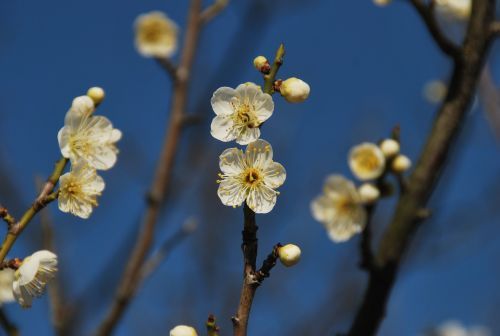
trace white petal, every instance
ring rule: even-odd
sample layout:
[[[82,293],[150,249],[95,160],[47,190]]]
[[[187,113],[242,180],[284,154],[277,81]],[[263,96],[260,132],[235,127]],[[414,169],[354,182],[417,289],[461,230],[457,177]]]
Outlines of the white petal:
[[[52,253],[51,251],[45,250],[41,250],[32,254],[31,258],[37,259],[43,264],[47,262],[51,263],[52,265],[55,260],[57,266],[57,258],[56,254]]]
[[[215,138],[222,141],[226,142],[231,141],[235,139],[237,134],[234,129],[235,127],[234,122],[231,116],[219,115],[212,120],[211,127],[211,135]]]
[[[267,187],[263,183],[261,185],[251,190],[246,200],[249,207],[251,209],[256,213],[267,213],[271,211],[276,203],[277,197],[277,192],[272,189]]]
[[[234,148],[229,148],[224,151],[219,157],[219,166],[222,172],[227,175],[237,175],[242,173],[245,168],[245,163],[243,153],[240,149]]]
[[[236,89],[237,95],[238,93],[239,98],[245,101],[248,99],[251,103],[253,103],[258,95],[262,94],[262,91],[260,87],[253,83],[249,82],[248,83],[244,83],[239,85]]]
[[[251,167],[259,168],[264,170],[267,166],[271,164],[273,156],[273,151],[271,145],[265,140],[260,139],[251,143],[247,146],[245,154],[248,166]]]
[[[258,127],[252,128],[245,127],[243,128],[242,128],[238,135],[236,139],[236,142],[241,145],[245,145],[250,143],[256,140],[260,137],[260,130]]]
[[[353,174],[359,179],[363,181],[375,179],[381,176],[385,169],[385,156],[378,146],[372,143],[363,143],[356,146],[351,149],[348,156],[348,164]]]
[[[270,117],[271,117],[274,109],[274,103],[272,98],[273,97],[266,93],[262,93],[256,97],[256,101],[254,103],[255,109],[255,113],[260,123],[264,122],[265,121]]]
[[[286,170],[280,163],[274,162],[269,163],[263,172],[264,176],[264,183],[268,186],[273,189],[277,188],[283,184],[286,178]]]
[[[224,205],[233,206],[240,206],[243,202],[247,196],[248,190],[244,188],[244,186],[238,178],[233,177],[229,177],[222,180],[219,186],[218,191],[218,195]]]
[[[37,258],[32,258],[28,257],[23,261],[21,265],[17,271],[17,280],[20,286],[24,286],[26,284],[30,283],[35,277],[38,271],[39,266],[41,261]]]
[[[69,158],[71,150],[70,151],[69,142],[70,134],[67,127],[66,126],[62,128],[61,128],[59,132],[58,133],[58,141],[61,152],[61,153],[65,158]]]
[[[22,291],[20,286],[18,282],[14,280],[12,290],[13,290],[13,294],[16,300],[23,308],[27,308],[31,307],[32,303],[32,297],[24,291]]]
[[[211,104],[214,111],[216,115],[224,115],[228,116],[234,114],[233,104],[230,104],[239,98],[235,90],[229,87],[221,87],[215,91],[211,99]]]
[[[352,212],[348,215],[336,215],[333,220],[324,224],[327,230],[330,238],[335,242],[342,242],[346,241],[356,234],[362,231],[365,226],[366,214],[362,207],[358,207],[357,209]]]
[[[324,187],[324,193],[333,199],[337,199],[339,197],[347,197],[356,201],[360,199],[356,188],[353,182],[345,178],[344,176],[340,175],[333,174],[328,176],[325,182]]]
[[[323,223],[328,221],[332,221],[335,215],[335,211],[334,204],[331,199],[324,195],[320,195],[314,199],[311,203],[311,211],[314,218],[318,221]]]

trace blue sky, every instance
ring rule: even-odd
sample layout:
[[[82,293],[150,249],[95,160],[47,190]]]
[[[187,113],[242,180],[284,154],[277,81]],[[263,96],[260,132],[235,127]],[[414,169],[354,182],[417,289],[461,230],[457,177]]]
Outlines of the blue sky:
[[[193,72],[188,111],[203,116],[204,122],[185,131],[174,171],[174,181],[155,236],[156,247],[180,227],[187,218],[194,216],[199,220],[200,230],[181,245],[144,285],[117,330],[116,335],[163,334],[176,324],[192,324],[201,332],[208,312],[216,314],[226,335],[230,329],[229,318],[236,308],[241,280],[240,232],[242,225],[241,210],[223,206],[215,195],[219,153],[230,146],[210,137],[209,124],[213,114],[209,102],[212,92],[222,85],[234,87],[243,82],[261,80],[251,64],[254,57],[262,53],[270,58],[281,41],[287,49],[281,77],[299,76],[311,85],[311,96],[305,104],[291,105],[276,97],[275,114],[264,127],[262,137],[272,143],[276,160],[287,168],[287,180],[274,210],[270,214],[258,216],[261,259],[276,242],[295,242],[303,248],[303,259],[298,266],[288,269],[277,266],[257,294],[250,326],[251,335],[291,335],[300,330],[307,335],[332,335],[347,328],[364,289],[365,276],[357,267],[357,237],[344,244],[332,244],[321,225],[312,219],[308,204],[320,191],[325,176],[334,172],[350,175],[345,157],[351,146],[364,141],[376,141],[388,135],[396,124],[401,125],[403,152],[415,161],[437,109],[422,98],[422,88],[428,80],[448,78],[451,63],[440,53],[412,8],[401,1],[381,10],[369,1],[273,1],[235,1],[203,31]],[[133,45],[133,21],[139,14],[153,10],[164,10],[183,30],[188,1],[48,1],[0,2],[0,157],[1,167],[0,201],[18,214],[34,197],[34,176],[47,175],[60,154],[56,137],[72,99],[96,84],[106,89],[107,99],[98,110],[123,131],[118,166],[102,174],[107,185],[99,207],[87,222],[59,212],[54,204],[51,208],[56,231],[62,278],[69,301],[86,302],[79,315],[80,336],[89,334],[100,320],[110,300],[137,229],[138,220],[144,207],[143,198],[151,179],[167,122],[171,82],[154,61],[140,57]],[[500,250],[498,201],[500,197],[498,144],[486,119],[481,104],[471,110],[451,162],[431,202],[435,215],[419,230],[393,292],[380,336],[416,335],[428,327],[449,319],[489,326],[495,334],[500,334],[496,313],[500,304],[500,273],[495,266]],[[52,335],[46,297],[25,312],[13,304],[6,309],[26,335]],[[40,230],[36,220],[25,232],[11,253],[23,256],[41,247]],[[381,231],[390,217],[395,200],[383,201],[376,215],[376,231]],[[500,78],[499,49],[495,44],[489,60],[495,80]]]

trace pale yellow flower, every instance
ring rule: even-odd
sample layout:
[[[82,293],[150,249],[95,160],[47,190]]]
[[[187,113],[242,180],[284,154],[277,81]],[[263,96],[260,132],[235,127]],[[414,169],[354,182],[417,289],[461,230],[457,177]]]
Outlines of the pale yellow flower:
[[[373,3],[378,6],[382,6],[380,7],[386,6],[391,3],[392,0],[373,0]]]
[[[52,252],[45,250],[41,250],[24,259],[19,268],[15,272],[15,279],[12,284],[12,288],[14,296],[18,302],[23,308],[27,308],[31,307],[32,299],[36,297],[40,297],[44,292],[47,284],[54,278],[57,271],[57,256]]]
[[[96,170],[88,166],[85,162],[80,161],[72,165],[70,172],[61,176],[59,180],[60,186],[59,190],[58,203],[59,209],[64,212],[68,212],[74,215],[85,219],[89,217],[94,207],[98,206],[97,198],[105,188],[105,184],[102,178],[97,174]]]
[[[367,217],[365,208],[362,204],[362,200],[353,182],[340,175],[330,175],[326,180],[324,187],[323,193],[312,201],[311,206],[312,215],[318,221],[323,224],[328,233],[329,237],[335,242],[342,242],[347,240],[364,229]]]
[[[260,137],[260,125],[268,119],[272,115],[274,108],[274,103],[270,95],[262,92],[260,87],[252,83],[247,83],[239,85],[236,89],[226,87],[222,87],[215,91],[211,99],[211,105],[216,115],[211,124],[211,133],[214,138],[226,142],[234,140],[239,144],[244,145],[256,140]]]
[[[143,14],[138,17],[135,22],[135,45],[140,54],[146,57],[170,57],[176,52],[178,39],[178,27],[167,15],[159,11],[154,11],[149,13]]]
[[[363,143],[354,147],[350,150],[348,162],[352,172],[357,178],[364,181],[378,178],[384,172],[385,166],[385,156],[379,147],[372,143]]]
[[[443,101],[447,93],[447,85],[441,80],[433,80],[426,83],[423,90],[423,95],[426,100],[431,103],[435,104],[439,103]]]
[[[15,271],[13,269],[7,268],[2,269],[4,270],[0,270],[0,305],[11,302],[15,300],[14,295],[12,289],[13,282],[15,278],[14,275]]]
[[[74,99],[72,106],[65,116],[65,126],[58,132],[58,142],[63,156],[70,159],[72,163],[82,160],[95,169],[105,170],[110,168],[116,163],[118,150],[114,144],[121,138],[122,133],[118,130],[114,128],[109,120],[102,116],[94,116],[94,102],[89,96],[82,96]]]
[[[218,190],[218,195],[224,205],[233,206],[241,206],[245,200],[250,209],[257,213],[267,213],[272,210],[276,202],[278,193],[275,189],[281,186],[284,182],[286,178],[286,172],[284,167],[280,164],[272,160],[273,156],[273,151],[271,146],[266,140],[257,140],[247,146],[245,153],[241,150],[237,148],[226,149],[220,156],[220,168],[222,172],[220,183]]]

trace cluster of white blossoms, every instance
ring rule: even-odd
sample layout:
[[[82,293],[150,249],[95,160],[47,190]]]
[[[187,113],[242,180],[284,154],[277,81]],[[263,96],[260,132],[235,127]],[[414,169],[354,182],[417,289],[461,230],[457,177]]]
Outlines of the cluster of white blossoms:
[[[362,231],[366,225],[367,217],[366,206],[372,204],[378,200],[381,194],[377,185],[371,182],[382,178],[386,172],[390,171],[396,174],[401,174],[410,168],[411,164],[410,160],[400,153],[400,146],[397,140],[385,139],[379,145],[366,142],[353,147],[350,151],[348,157],[348,163],[352,173],[359,180],[363,182],[359,187],[355,186],[354,182],[341,175],[334,174],[327,177],[323,188],[323,192],[311,202],[311,211],[314,218],[324,225],[330,238],[335,242],[342,242],[348,240],[354,235]]]
[[[171,56],[177,51],[178,39],[178,27],[167,15],[159,11],[154,11],[149,13],[143,14],[138,17],[135,22],[135,44],[138,51],[143,56],[148,57],[167,58]]]
[[[248,145],[245,152],[237,148],[226,149],[220,156],[219,166],[221,171],[218,191],[218,195],[224,205],[236,207],[246,203],[250,209],[256,213],[268,213],[274,208],[279,192],[275,190],[282,185],[286,178],[285,168],[280,164],[273,161],[273,151],[271,146],[267,141],[260,139],[261,133],[260,127],[271,117],[274,111],[274,103],[271,94],[264,92],[261,87],[253,83],[248,82],[240,85],[235,89],[228,87],[222,87],[216,90],[211,99],[211,103],[215,116],[211,124],[211,135],[220,141],[227,142],[235,140],[239,145]],[[276,79],[271,92],[279,92],[289,102],[295,103],[305,101],[309,95],[310,89],[308,84],[298,78],[291,78],[284,81]],[[258,71],[265,75],[269,74],[271,67],[267,59],[263,56],[259,56],[254,59],[253,64]]]
[[[23,308],[27,308],[31,307],[33,298],[40,297],[44,292],[46,287],[55,276],[58,270],[57,267],[58,262],[57,257],[54,253],[46,250],[42,250],[36,252],[22,260],[16,259],[8,266],[0,271],[0,304],[8,303],[16,300]]]
[[[104,91],[99,88],[91,88],[86,96],[81,96],[74,99],[71,107],[65,116],[65,124],[58,134],[58,139],[61,152],[64,157],[69,159],[71,163],[71,170],[59,178],[59,185],[58,204],[61,211],[70,213],[81,218],[88,218],[97,204],[97,198],[104,189],[105,184],[102,178],[97,174],[97,170],[107,170],[114,166],[117,160],[118,149],[115,144],[121,138],[122,134],[119,130],[113,128],[112,124],[106,117],[94,115],[95,106],[101,102],[104,97]]]

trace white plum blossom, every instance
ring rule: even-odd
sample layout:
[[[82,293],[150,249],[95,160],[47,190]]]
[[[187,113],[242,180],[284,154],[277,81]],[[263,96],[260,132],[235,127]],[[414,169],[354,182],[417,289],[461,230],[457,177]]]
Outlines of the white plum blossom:
[[[46,250],[42,250],[34,253],[30,256],[25,258],[22,262],[20,266],[15,272],[15,279],[12,284],[12,288],[14,296],[17,301],[23,308],[27,308],[31,307],[33,298],[41,296],[44,292],[47,284],[54,278],[57,271],[57,266],[58,262],[57,257],[54,253]]]
[[[311,206],[312,215],[318,221],[322,223],[327,231],[330,238],[335,242],[342,242],[347,240],[364,229],[367,218],[366,210],[362,204],[362,200],[353,182],[340,175],[329,175],[325,182],[323,193],[312,201]]]
[[[260,125],[273,115],[274,105],[271,95],[262,92],[260,87],[252,83],[240,84],[236,89],[226,87],[222,87],[216,90],[211,99],[211,105],[216,115],[211,124],[211,133],[214,138],[226,142],[234,140],[239,144],[244,145],[256,140],[260,137]]]
[[[9,268],[5,268],[1,270],[0,271],[0,305],[4,304],[5,303],[13,302],[15,300],[14,295],[12,289],[13,282],[15,278],[14,275],[15,275],[15,271],[13,269]]]
[[[447,18],[459,20],[467,20],[470,16],[472,8],[472,0],[435,0],[436,2],[437,8],[440,13],[444,14]]]
[[[472,326],[468,328],[458,321],[450,320],[443,323],[438,327],[432,330],[431,335],[440,336],[493,336],[488,328],[480,326]]]
[[[89,217],[94,207],[98,206],[97,198],[105,188],[105,184],[102,178],[97,174],[96,170],[89,166],[84,162],[80,161],[72,165],[70,172],[61,176],[59,180],[60,185],[58,199],[58,205],[60,210],[64,212],[68,212],[74,215],[85,219]]]
[[[142,56],[149,57],[169,57],[176,53],[178,41],[178,27],[167,15],[159,11],[155,11],[148,13],[138,16],[135,22],[135,44],[138,51]]]
[[[62,155],[66,158],[69,158],[73,164],[77,161],[83,160],[90,166],[96,169],[105,170],[109,169],[116,163],[118,150],[114,144],[123,136],[120,131],[114,128],[109,120],[103,116],[94,116],[94,102],[89,96],[82,96],[74,99],[72,105],[65,118],[65,126],[58,132],[58,140]]]
[[[357,178],[363,181],[375,179],[381,176],[385,168],[385,156],[379,147],[375,144],[366,142],[352,148],[349,153],[348,162],[352,172]]]
[[[220,156],[220,168],[223,174],[218,174],[221,178],[218,190],[218,195],[224,205],[232,206],[236,207],[241,205],[245,202],[251,210],[257,213],[267,213],[271,211],[276,203],[278,192],[274,190],[281,186],[284,182],[286,178],[286,172],[284,167],[279,163],[273,161],[273,151],[271,145],[266,141],[261,139],[249,144],[246,149],[245,154],[241,149],[235,148],[226,149]]]

